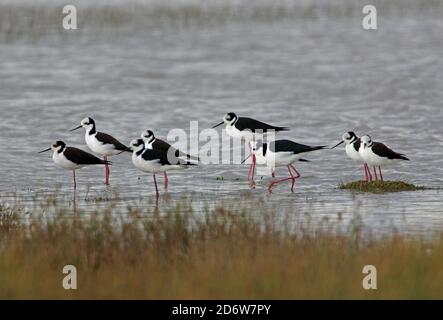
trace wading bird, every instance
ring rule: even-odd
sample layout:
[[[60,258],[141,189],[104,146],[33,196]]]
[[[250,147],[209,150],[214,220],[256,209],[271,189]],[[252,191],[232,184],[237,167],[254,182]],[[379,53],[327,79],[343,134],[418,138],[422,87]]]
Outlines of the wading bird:
[[[269,185],[268,190],[272,193],[272,188],[275,184],[290,180],[292,181],[291,189],[292,193],[294,190],[295,180],[301,177],[301,176],[294,166],[293,163],[297,161],[309,162],[301,158],[310,152],[327,148],[324,146],[310,146],[301,144],[288,140],[276,140],[269,143],[263,143],[262,147],[258,148],[256,142],[249,142],[252,150],[252,154],[256,155],[258,164],[266,164],[273,174],[273,178],[276,167],[287,167],[290,176],[287,178],[272,181]]]
[[[165,172],[171,170],[181,170],[186,168],[194,164],[190,162],[179,158],[175,158],[176,161],[172,161],[168,156],[167,152],[156,150],[146,148],[143,139],[138,139],[131,141],[130,146],[133,152],[132,161],[135,167],[143,172],[152,173],[154,181],[156,191],[156,195],[158,198],[159,194],[156,178],[156,173],[160,173]]]
[[[359,150],[360,155],[365,162],[370,166],[374,167],[375,178],[378,179],[377,177],[376,166],[379,170],[381,183],[383,181],[383,177],[381,167],[388,165],[393,164],[401,160],[409,161],[409,159],[402,154],[397,153],[392,150],[388,147],[382,143],[378,142],[373,142],[369,135],[364,135],[366,136],[361,137],[361,144]]]
[[[156,138],[151,130],[147,130],[141,133],[141,137],[144,141],[145,145],[145,148],[149,149],[158,150],[164,152],[172,157],[177,158],[182,157],[191,160],[199,161],[199,157],[194,157],[179,150],[173,147],[167,142],[160,139]],[[164,187],[166,191],[168,188],[168,178],[167,173],[168,172],[164,171]]]
[[[73,176],[73,185],[75,191],[76,189],[76,181],[75,170],[83,167],[89,165],[110,165],[111,163],[107,161],[100,159],[89,153],[77,148],[71,147],[67,147],[63,141],[58,141],[49,148],[39,152],[41,153],[53,150],[53,155],[52,157],[54,162],[57,166],[65,169],[72,170]]]
[[[372,180],[372,176],[369,168],[366,162],[364,161],[359,152],[361,141],[354,132],[348,132],[343,134],[342,141],[330,149],[333,149],[344,143],[345,143],[345,151],[348,157],[360,164],[364,164],[365,178],[366,181]]]
[[[239,117],[234,113],[230,112],[225,115],[222,122],[213,126],[212,128],[215,128],[224,124],[226,125],[226,133],[230,136],[236,138],[244,138],[251,150],[251,148],[248,142],[255,141],[258,139],[263,139],[266,135],[273,134],[280,131],[286,131],[290,129],[286,127],[281,127],[270,125],[254,119],[245,117]],[[253,185],[256,162],[256,156],[252,153],[252,162],[249,169],[248,177],[248,181]]]
[[[87,145],[92,152],[103,157],[106,162],[108,157],[120,154],[125,151],[130,152],[132,151],[123,144],[113,137],[105,133],[97,132],[95,122],[91,117],[87,117],[82,120],[80,125],[69,131],[74,131],[83,127],[86,130],[85,135],[85,140]],[[110,172],[109,167],[110,166],[106,165],[105,170],[105,184],[109,186],[109,180]]]

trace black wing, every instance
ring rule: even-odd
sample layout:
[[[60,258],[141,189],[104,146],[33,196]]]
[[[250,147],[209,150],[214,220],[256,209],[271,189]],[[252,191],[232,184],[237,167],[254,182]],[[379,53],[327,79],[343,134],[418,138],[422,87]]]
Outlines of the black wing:
[[[393,159],[410,160],[407,158],[403,155],[395,152],[382,143],[376,142],[375,141],[372,147],[372,151],[376,154],[381,157],[384,157],[389,159]]]
[[[102,160],[91,154],[80,149],[72,147],[67,147],[64,152],[65,157],[69,160],[77,164],[84,165],[109,164],[110,164],[110,162]]]
[[[133,151],[126,146],[113,137],[105,133],[99,132],[97,132],[96,137],[98,140],[104,144],[111,144],[115,146],[116,150],[123,151],[131,152]]]
[[[164,141],[157,138],[156,138],[152,145],[153,149],[165,152],[173,152],[176,158],[177,157],[185,157],[189,159],[193,159],[198,160],[200,159],[197,157],[192,157],[192,156],[172,147],[170,144]]]
[[[158,160],[161,164],[162,165],[194,165],[194,164],[179,158],[170,156],[173,159],[168,159],[168,152],[154,149],[145,149],[141,156],[144,160],[149,161]]]
[[[326,146],[310,146],[301,144],[288,140],[277,140],[270,143],[270,149],[274,152],[291,152],[295,154],[296,154],[313,151],[326,148],[324,147]]]
[[[361,143],[361,139],[359,137],[353,144],[354,149],[358,152],[360,148]]]
[[[251,118],[241,117],[235,122],[234,126],[241,131],[246,130],[250,130],[255,133],[257,131],[267,132],[272,130],[277,132],[279,131],[283,131],[290,130],[286,127],[279,127],[270,125],[257,120]]]

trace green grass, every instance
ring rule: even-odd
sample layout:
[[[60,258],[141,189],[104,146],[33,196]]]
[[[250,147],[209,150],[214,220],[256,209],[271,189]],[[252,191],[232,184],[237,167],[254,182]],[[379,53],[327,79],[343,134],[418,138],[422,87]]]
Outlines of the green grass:
[[[339,185],[339,189],[344,189],[357,191],[361,192],[382,193],[392,192],[415,191],[419,191],[426,190],[426,188],[422,186],[418,186],[408,183],[401,181],[384,181],[383,183],[379,181],[368,182],[364,181],[356,181],[347,183]]]
[[[130,208],[127,215],[117,214],[112,206],[89,213],[78,211],[74,214],[56,203],[53,207],[35,207],[26,217],[19,208],[10,208],[0,205],[0,299],[266,299],[382,299],[443,299],[443,233],[425,240],[416,237],[395,235],[383,238],[363,237],[357,230],[345,235],[334,232],[334,228],[319,229],[314,232],[296,232],[281,219],[286,214],[269,211],[265,213],[247,207],[232,210],[223,206],[196,214],[184,199],[183,204],[167,209]],[[77,266],[78,290],[68,292],[62,288],[62,267],[69,264]],[[362,287],[363,265],[376,265],[378,289],[366,291]],[[288,212],[289,218],[295,212]],[[48,214],[49,209],[55,214]]]

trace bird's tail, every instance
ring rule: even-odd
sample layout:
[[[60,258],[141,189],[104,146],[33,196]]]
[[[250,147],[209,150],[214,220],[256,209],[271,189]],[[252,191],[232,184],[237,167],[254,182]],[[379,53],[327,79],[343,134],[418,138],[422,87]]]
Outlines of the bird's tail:
[[[319,150],[324,149],[328,148],[326,147],[328,146],[315,146],[311,148],[311,151]]]
[[[297,160],[300,162],[312,162],[310,160],[302,159]]]
[[[400,155],[400,159],[410,161],[410,159],[403,155]]]
[[[276,132],[281,131],[288,131],[291,129],[288,127],[275,127],[274,129]]]
[[[124,152],[128,152],[133,153],[133,150],[128,147],[124,147],[126,148],[120,151],[122,152],[118,153],[118,155],[124,153]]]
[[[180,151],[179,156],[181,157],[185,157],[189,160],[200,161],[200,158],[197,156],[193,156]]]
[[[112,162],[107,160],[105,161],[106,160],[101,160],[101,164],[108,165],[112,165]]]

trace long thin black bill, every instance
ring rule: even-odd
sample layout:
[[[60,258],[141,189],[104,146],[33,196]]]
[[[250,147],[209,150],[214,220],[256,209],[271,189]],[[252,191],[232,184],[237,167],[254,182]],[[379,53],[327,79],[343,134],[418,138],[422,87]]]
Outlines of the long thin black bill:
[[[343,142],[344,144],[344,141],[340,141],[338,144],[331,148],[332,149],[333,149],[342,144]]]
[[[51,148],[49,148],[44,150],[43,150],[37,153],[43,153],[51,150]]]
[[[225,123],[224,122],[223,120],[222,122],[218,124],[213,126],[212,128],[215,128]]]
[[[244,159],[241,163],[242,164],[246,162],[247,160],[248,159],[252,156],[250,155]]]
[[[81,125],[77,127],[70,130],[71,132],[79,129],[83,126]]]

